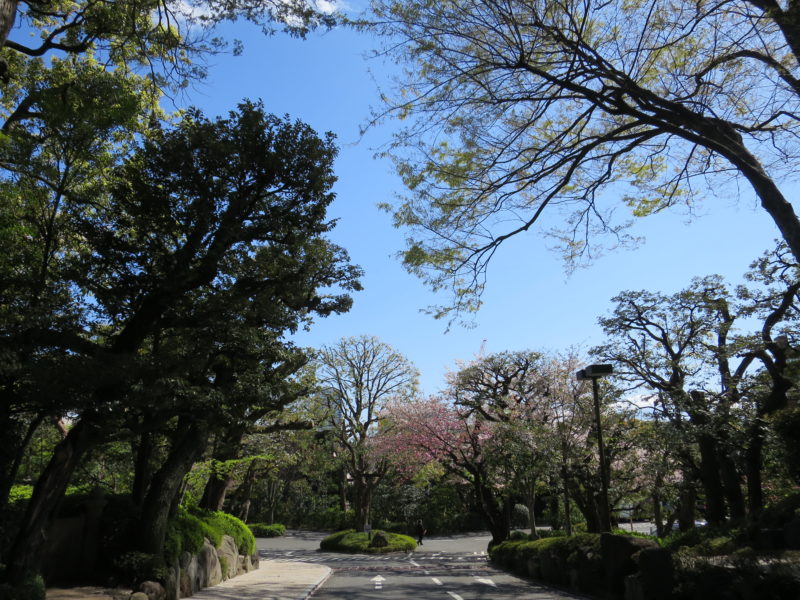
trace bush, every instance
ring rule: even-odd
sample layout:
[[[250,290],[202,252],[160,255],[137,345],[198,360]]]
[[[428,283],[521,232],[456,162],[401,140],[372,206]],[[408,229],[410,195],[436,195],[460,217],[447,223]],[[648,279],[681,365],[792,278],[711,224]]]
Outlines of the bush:
[[[248,524],[249,528],[255,537],[276,537],[283,536],[286,531],[286,527],[281,524],[273,524],[258,523],[254,524]]]
[[[564,530],[558,529],[553,529],[549,530],[539,531],[539,537],[531,535],[529,539],[551,538],[554,537],[566,537],[568,533]]]
[[[772,426],[782,448],[782,454],[785,456],[783,462],[790,476],[796,482],[800,480],[800,406],[791,406],[778,411],[771,416]]]
[[[800,492],[796,492],[785,497],[776,503],[766,507],[759,519],[760,523],[768,527],[782,527],[794,519],[800,512]]]
[[[203,546],[205,538],[209,539],[216,547],[221,543],[222,533],[197,516],[190,513],[183,507],[179,507],[178,511],[168,525],[165,543],[165,557],[170,564],[184,552],[193,554],[198,552]]]
[[[0,584],[0,597],[4,600],[45,600],[46,596],[46,589],[44,581],[40,575],[37,574],[26,578],[21,584],[14,586],[7,584]]]
[[[580,579],[578,583],[580,591],[589,592],[597,591],[601,584],[600,538],[599,534],[579,534],[568,537],[549,537],[532,541],[518,540],[509,540],[490,548],[489,554],[492,561],[515,571],[525,576],[529,576],[556,585],[570,585],[570,571],[574,569],[578,570]]]
[[[167,570],[166,565],[162,556],[132,551],[121,555],[115,559],[114,564],[118,573],[122,580],[128,582],[134,587],[143,582],[152,580],[165,582],[167,575]]]
[[[383,547],[374,547],[370,545],[371,539],[366,532],[356,532],[353,528],[332,534],[321,541],[320,549],[329,551],[353,553],[383,553],[403,551],[407,552],[416,549],[416,543],[412,537],[388,532],[380,532],[387,539],[387,545]],[[373,535],[379,534],[376,530]]]
[[[616,535],[621,535],[631,537],[635,537],[643,539],[648,539],[656,542],[660,544],[660,539],[656,536],[651,535],[635,531],[626,530],[618,528],[611,532]]]
[[[227,535],[233,538],[240,554],[252,555],[256,551],[254,535],[250,530],[241,520],[222,512],[207,511],[195,509],[191,512],[180,506],[178,511],[168,525],[164,553],[167,562],[171,564],[182,552],[197,553],[203,546],[204,538],[209,540],[214,546],[219,547],[223,535]]]
[[[235,542],[240,554],[249,555],[254,554],[256,550],[255,537],[249,528],[239,519],[231,515],[220,511],[218,512],[195,509],[194,513],[200,520],[217,533],[217,538],[213,543],[218,547],[221,541],[222,535],[227,535],[233,538]]]

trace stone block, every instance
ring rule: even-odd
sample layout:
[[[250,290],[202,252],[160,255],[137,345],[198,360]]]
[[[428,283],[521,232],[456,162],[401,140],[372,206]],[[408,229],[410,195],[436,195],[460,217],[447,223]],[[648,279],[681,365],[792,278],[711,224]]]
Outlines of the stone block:
[[[139,586],[139,591],[145,594],[149,600],[166,600],[166,596],[167,596],[165,588],[159,582],[151,581],[144,581]]]
[[[236,576],[239,563],[238,559],[239,555],[237,546],[233,538],[223,534],[220,546],[217,550],[218,557],[220,558],[220,563],[224,562],[225,570],[222,575],[223,580],[229,579]]]

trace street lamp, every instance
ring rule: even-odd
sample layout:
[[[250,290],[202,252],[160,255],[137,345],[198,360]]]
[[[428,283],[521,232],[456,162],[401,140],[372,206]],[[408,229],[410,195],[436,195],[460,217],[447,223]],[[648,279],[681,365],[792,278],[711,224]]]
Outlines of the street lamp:
[[[594,411],[596,426],[599,456],[601,485],[599,525],[602,532],[611,532],[611,527],[608,496],[608,477],[601,423],[598,382],[599,378],[613,373],[613,365],[605,364],[594,364],[579,370],[576,374],[576,379],[581,380],[591,379],[592,383],[594,406]]]

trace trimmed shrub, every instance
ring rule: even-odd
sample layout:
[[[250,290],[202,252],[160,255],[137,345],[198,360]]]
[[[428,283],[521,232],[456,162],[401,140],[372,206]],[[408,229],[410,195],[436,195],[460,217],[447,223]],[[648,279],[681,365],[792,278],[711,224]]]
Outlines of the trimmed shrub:
[[[492,561],[518,573],[556,585],[574,587],[584,592],[598,591],[602,586],[602,564],[600,558],[600,536],[596,534],[580,534],[569,537],[549,537],[531,541],[521,540],[509,540],[490,548],[489,554]]]
[[[353,529],[333,533],[320,542],[320,549],[330,551],[352,553],[370,553],[407,552],[416,549],[416,543],[412,537],[394,533],[374,531],[373,536],[379,533],[385,537],[388,545],[379,547],[371,546],[372,539],[366,532],[357,532]]]
[[[204,538],[209,539],[216,547],[221,543],[222,534],[199,517],[192,514],[180,506],[175,516],[168,524],[165,545],[165,557],[170,564],[184,552],[197,553],[203,546]]]
[[[194,509],[193,512],[196,517],[213,531],[216,537],[212,540],[215,546],[219,547],[221,541],[222,535],[227,535],[233,538],[235,542],[240,554],[249,555],[254,554],[256,550],[255,537],[249,528],[239,519],[222,511],[217,512]]]
[[[255,537],[276,537],[283,536],[286,531],[286,527],[281,524],[274,524],[256,523],[247,525]]]

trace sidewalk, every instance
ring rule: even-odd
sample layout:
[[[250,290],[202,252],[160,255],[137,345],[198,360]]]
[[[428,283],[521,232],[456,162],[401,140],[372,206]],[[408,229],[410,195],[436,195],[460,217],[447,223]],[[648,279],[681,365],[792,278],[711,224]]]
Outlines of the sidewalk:
[[[328,579],[332,572],[330,568],[324,565],[296,562],[284,562],[262,559],[258,569],[223,582],[216,586],[203,589],[190,598],[202,600],[305,600]],[[81,587],[68,589],[51,588],[47,590],[47,600],[122,600],[130,595],[129,591],[120,596],[113,591],[100,588]]]
[[[206,588],[191,597],[200,600],[305,600],[331,576],[331,568],[323,565],[298,562],[282,562],[271,560],[261,560],[258,569],[223,582],[217,586]]]

